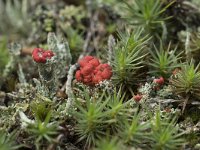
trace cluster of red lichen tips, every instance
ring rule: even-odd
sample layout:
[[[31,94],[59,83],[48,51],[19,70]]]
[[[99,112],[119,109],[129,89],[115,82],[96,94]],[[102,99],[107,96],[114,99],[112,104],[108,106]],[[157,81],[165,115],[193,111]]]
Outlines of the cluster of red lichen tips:
[[[163,85],[164,83],[164,78],[162,77],[158,78],[157,78],[153,80],[153,82],[159,85]]]
[[[110,65],[106,64],[101,64],[98,59],[92,56],[85,56],[85,57],[79,60],[78,63],[80,65],[80,69],[76,71],[75,77],[78,82],[81,82],[87,85],[92,85],[99,84],[101,81],[108,80],[111,78],[112,74],[112,69]]]
[[[138,95],[134,95],[133,98],[135,101],[135,102],[139,102],[142,98],[143,96],[140,94],[136,94]]]
[[[163,77],[158,77],[160,78],[155,78],[153,81],[154,84],[153,87],[154,90],[160,90],[160,89],[164,84],[165,81]]]
[[[51,59],[54,55],[54,53],[50,50],[45,50],[41,48],[35,48],[32,52],[32,56],[34,61],[38,63],[46,63],[47,59]]]

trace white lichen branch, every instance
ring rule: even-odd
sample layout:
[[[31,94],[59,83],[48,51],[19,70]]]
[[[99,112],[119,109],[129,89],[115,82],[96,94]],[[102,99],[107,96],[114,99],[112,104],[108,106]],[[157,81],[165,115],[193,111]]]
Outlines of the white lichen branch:
[[[114,47],[116,44],[116,43],[114,38],[111,34],[108,39],[108,64],[110,65],[112,61],[113,55]]]
[[[65,92],[68,96],[66,107],[67,111],[68,109],[72,104],[73,98],[73,97],[72,82],[75,70],[76,72],[78,65],[77,63],[73,65],[72,65],[69,70],[68,73],[67,80],[65,88]]]

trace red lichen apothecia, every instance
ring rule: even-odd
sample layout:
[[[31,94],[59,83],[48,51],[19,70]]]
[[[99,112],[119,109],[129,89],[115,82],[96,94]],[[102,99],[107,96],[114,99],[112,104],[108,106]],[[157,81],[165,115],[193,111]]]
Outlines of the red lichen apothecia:
[[[143,96],[139,94],[135,95],[134,94],[133,99],[136,101],[134,102],[139,102],[142,98]]]
[[[51,59],[54,55],[54,53],[50,50],[45,50],[41,48],[35,48],[32,53],[33,60],[38,63],[46,63],[47,59]]]
[[[112,69],[110,65],[106,64],[101,64],[98,59],[92,56],[85,56],[85,57],[79,60],[78,63],[80,65],[80,69],[76,71],[75,77],[78,82],[81,82],[87,85],[93,85],[97,84],[102,81],[105,80],[109,80],[111,78],[112,74]]]
[[[163,85],[164,83],[164,79],[165,78],[161,77],[157,79],[152,80],[154,81],[153,82],[159,85]]]

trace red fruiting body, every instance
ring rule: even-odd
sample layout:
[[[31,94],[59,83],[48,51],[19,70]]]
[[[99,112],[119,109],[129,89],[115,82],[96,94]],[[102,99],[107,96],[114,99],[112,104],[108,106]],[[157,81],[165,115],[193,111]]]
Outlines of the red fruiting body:
[[[92,56],[86,56],[80,60],[79,60],[78,64],[79,62],[80,67],[83,67],[89,63],[90,64],[94,66],[95,67],[97,67],[100,63],[98,59]]]
[[[154,79],[153,82],[158,84],[160,81],[159,79]]]
[[[94,75],[92,82],[93,80],[93,83],[97,84],[103,80],[103,78],[101,76],[97,75],[95,77]]]
[[[90,74],[86,76],[84,76],[84,79],[91,80],[92,80],[92,75]]]
[[[46,50],[45,52],[44,50],[43,57],[50,59],[51,59],[52,56],[53,58],[54,54],[51,50]]]
[[[97,67],[100,63],[98,59],[96,58],[93,59],[88,62],[91,64],[95,67]]]
[[[159,84],[160,85],[164,84],[164,79],[165,78],[161,77],[158,79],[154,79],[153,82]]]
[[[112,75],[112,72],[109,70],[105,69],[102,73],[101,75],[103,79],[110,79]]]
[[[54,53],[50,50],[45,51],[44,49],[40,48],[35,48],[32,53],[32,56],[35,62],[40,63],[46,63],[46,59],[51,59],[54,55]]]
[[[111,67],[107,64],[102,64],[102,67],[109,68]]]
[[[80,66],[80,70],[77,71],[75,76],[78,82],[83,82],[85,84],[89,85],[93,85],[97,84],[102,81],[107,79],[107,80],[111,78],[112,74],[112,68],[107,64],[100,64],[99,60],[96,58],[92,56],[85,56],[85,57],[79,60],[78,62]]]
[[[81,68],[82,67],[83,67],[88,64],[88,61],[87,61],[83,59],[80,59],[82,60],[78,60],[80,61],[78,62]]]
[[[138,102],[142,99],[142,95],[138,94],[136,95],[134,95],[133,98],[136,102]]]
[[[91,84],[89,83],[93,80],[90,78],[83,78],[83,83],[87,84]]]
[[[100,76],[104,79],[110,79],[112,75],[112,71],[111,67],[107,64],[101,64],[96,68],[97,72],[96,74],[98,75],[102,75]]]
[[[45,63],[46,61],[46,59],[42,56],[44,52],[45,51],[41,48],[35,48],[32,53],[32,56],[35,62],[41,63]]]
[[[88,64],[81,69],[81,73],[85,76],[86,76],[92,73],[94,67],[92,66],[94,65],[92,65],[88,63]]]
[[[80,81],[78,82],[82,81],[83,78],[82,77],[80,70],[78,70],[75,75],[77,81]]]
[[[89,61],[95,58],[92,56],[85,56],[83,59],[87,61]]]

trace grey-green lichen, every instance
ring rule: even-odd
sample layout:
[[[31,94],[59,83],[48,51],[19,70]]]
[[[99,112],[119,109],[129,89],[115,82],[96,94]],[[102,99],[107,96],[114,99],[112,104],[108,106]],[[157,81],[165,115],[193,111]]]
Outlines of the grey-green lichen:
[[[57,61],[55,57],[57,56],[55,56],[50,59],[47,59],[46,63],[38,63],[38,69],[39,73],[40,81],[36,79],[34,79],[35,85],[36,83],[37,92],[42,95],[46,97],[53,98],[55,96],[58,86],[58,79],[56,73],[56,61]]]
[[[22,47],[21,46],[20,44],[16,43],[11,43],[9,46],[8,50],[9,50],[10,59],[3,72],[3,77],[7,77],[10,73],[11,72],[12,72],[14,68],[15,68],[19,61],[19,56],[21,52]]]
[[[67,72],[66,68],[70,66],[72,58],[71,55],[69,47],[68,42],[63,40],[59,41],[56,37],[55,34],[50,32],[48,35],[48,37],[47,41],[49,49],[51,50],[55,53],[57,60],[57,65],[55,70],[56,72],[57,77],[60,78],[64,77],[65,76]]]
[[[49,33],[48,35],[47,44],[48,42],[48,47],[54,54],[54,56],[49,59],[47,59],[45,63],[37,63],[38,67],[39,74],[40,80],[34,79],[34,81],[36,84],[37,89],[38,93],[46,97],[53,98],[54,98],[58,88],[59,84],[59,79],[65,77],[67,72],[67,67],[69,67],[72,59],[70,51],[68,44],[68,42],[63,40],[61,41],[58,40],[54,33]]]

